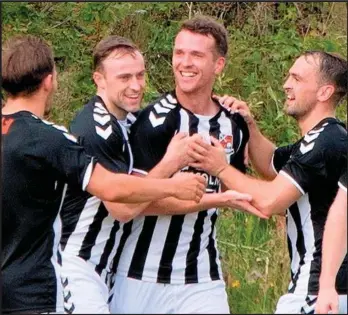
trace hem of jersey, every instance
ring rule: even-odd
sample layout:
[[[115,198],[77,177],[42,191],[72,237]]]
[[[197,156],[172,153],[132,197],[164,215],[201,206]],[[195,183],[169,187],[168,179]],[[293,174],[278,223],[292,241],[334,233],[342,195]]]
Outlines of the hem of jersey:
[[[346,193],[347,193],[347,187],[346,187],[340,182],[338,182],[339,187]]]
[[[149,173],[145,171],[140,169],[134,168],[132,169],[132,173],[137,173],[142,175],[146,175]]]
[[[43,306],[41,307],[34,307],[15,309],[1,309],[2,313],[7,314],[16,313],[14,314],[18,313],[29,312],[27,311],[38,313],[60,313],[64,312],[64,308],[63,307],[51,306]]]
[[[219,279],[211,279],[211,277],[207,277],[199,279],[197,280],[199,281],[190,282],[186,282],[186,280],[181,278],[182,279],[175,279],[171,278],[170,281],[158,281],[158,277],[144,276],[139,275],[131,276],[128,275],[128,272],[123,272],[118,269],[116,273],[116,275],[118,275],[129,278],[141,281],[154,283],[171,284],[190,284],[201,283],[205,283],[222,280],[221,274],[220,276],[219,274]]]
[[[275,167],[274,162],[275,151],[276,151],[278,147],[277,146],[273,153],[271,161],[271,165],[275,173],[278,174],[278,172]]]
[[[306,194],[302,188],[292,176],[285,172],[285,171],[282,170],[278,173],[281,174],[292,182],[301,193],[303,195],[305,195]]]

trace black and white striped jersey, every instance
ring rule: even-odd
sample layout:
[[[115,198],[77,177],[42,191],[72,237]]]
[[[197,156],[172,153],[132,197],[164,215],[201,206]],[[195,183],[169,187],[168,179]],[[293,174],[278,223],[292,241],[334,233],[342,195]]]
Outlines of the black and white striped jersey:
[[[62,222],[62,237],[60,242],[63,260],[65,255],[73,255],[78,256],[94,264],[96,272],[105,279],[109,275],[111,259],[120,255],[124,243],[131,231],[132,221],[125,224],[119,222],[111,216],[100,199],[87,193],[68,187],[61,212]],[[95,96],[89,101],[73,120],[70,126],[71,132],[78,138],[79,142],[86,150],[90,154],[97,157],[99,163],[111,171],[121,173],[129,173],[133,165],[133,158],[128,139],[128,132],[130,124],[134,121],[135,117],[129,113],[127,121],[119,122],[108,110],[99,96]]]
[[[84,149],[77,144],[77,139],[67,132],[66,128],[54,124],[41,119],[27,111],[21,111],[14,114],[2,116],[2,242],[1,246],[2,254],[1,268],[2,280],[2,311],[15,313],[24,312],[63,312],[62,292],[57,261],[57,251],[60,235],[60,222],[58,214],[67,182],[76,189],[86,189],[96,161],[86,154]]]
[[[216,234],[215,223],[219,212],[215,208],[185,215],[139,216],[133,220],[132,232],[126,242],[125,247],[120,259],[114,265],[114,270],[121,274],[132,278],[161,283],[193,283],[204,282],[221,279],[222,277],[219,255],[216,242]],[[136,121],[132,126],[130,140],[134,156],[134,172],[146,174],[161,160],[173,135],[177,132],[198,133],[208,140],[210,135],[215,136],[225,148],[226,156],[231,164],[245,172],[245,167],[243,161],[244,151],[249,135],[246,124],[240,115],[232,115],[222,107],[216,115],[211,117],[196,115],[183,107],[177,102],[174,92],[165,94],[142,111]],[[200,173],[208,179],[207,192],[218,192],[221,187],[219,179],[200,170],[190,168],[186,168],[181,171],[191,171]]]
[[[333,118],[326,118],[321,121],[303,137],[294,144],[276,149],[273,158],[274,169],[292,182],[302,194],[301,198],[287,209],[287,228],[288,246],[291,262],[291,281],[288,288],[289,293],[308,294],[317,295],[319,286],[319,277],[321,268],[322,240],[324,227],[328,212],[337,192],[339,179],[342,169],[346,169],[347,157],[347,132],[343,124]],[[336,286],[339,293],[347,293],[347,256],[343,263],[337,277]]]

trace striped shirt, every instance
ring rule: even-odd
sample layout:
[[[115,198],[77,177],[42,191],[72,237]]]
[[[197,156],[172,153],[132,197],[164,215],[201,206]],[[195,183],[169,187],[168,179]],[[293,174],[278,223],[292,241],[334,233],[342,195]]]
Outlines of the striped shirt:
[[[124,250],[120,258],[113,266],[113,271],[132,278],[161,283],[192,283],[205,282],[222,279],[221,267],[216,240],[216,222],[218,215],[218,210],[215,208],[183,215],[140,216],[133,220],[132,231],[126,242]],[[244,149],[249,136],[246,125],[240,115],[236,114],[232,115],[221,106],[217,114],[210,117],[195,114],[186,109],[177,102],[174,93],[167,93],[143,110],[132,127],[130,139],[134,156],[134,172],[145,174],[151,170],[162,158],[173,135],[177,132],[200,133],[208,142],[210,135],[216,137],[225,149],[226,157],[231,164],[244,171]],[[221,184],[219,179],[202,171],[187,166],[181,171],[190,171],[202,174],[208,181],[207,192],[212,193],[220,191]]]
[[[317,295],[319,286],[319,277],[321,268],[322,240],[325,223],[329,209],[337,192],[338,187],[337,183],[342,169],[346,168],[347,160],[347,133],[343,124],[333,118],[326,118],[320,122],[302,138],[294,144],[284,147],[277,148],[273,157],[273,166],[276,172],[284,176],[295,185],[302,194],[301,198],[287,209],[287,230],[288,246],[291,262],[291,281],[288,288],[289,293]],[[347,294],[347,256],[344,261],[336,279],[337,292]]]
[[[63,205],[61,213],[62,221],[62,236],[60,244],[63,260],[65,255],[77,256],[95,265],[95,270],[106,282],[110,276],[111,264],[114,257],[118,257],[122,251],[125,241],[131,232],[132,222],[121,223],[113,218],[109,213],[101,200],[87,193],[69,187]],[[130,114],[125,122],[118,121],[107,109],[99,96],[95,96],[84,107],[72,122],[70,127],[71,131],[78,139],[80,143],[89,153],[97,158],[98,162],[110,171],[122,173],[129,173],[133,165],[133,158],[128,139],[129,126],[136,118]]]

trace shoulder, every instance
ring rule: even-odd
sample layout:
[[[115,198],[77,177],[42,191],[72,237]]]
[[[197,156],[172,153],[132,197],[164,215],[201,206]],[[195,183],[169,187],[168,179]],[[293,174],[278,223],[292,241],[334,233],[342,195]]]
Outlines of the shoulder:
[[[95,135],[99,138],[105,140],[109,138],[112,133],[119,131],[117,120],[114,116],[110,114],[103,103],[99,98],[100,97],[95,96],[90,100],[76,116],[72,121],[70,125],[70,129],[72,133],[80,137],[85,138],[90,138]]]
[[[152,127],[152,128],[156,128],[164,125],[169,122],[171,118],[176,111],[175,111],[179,106],[178,102],[171,92],[167,92],[152,102],[148,105],[140,112],[134,125],[136,127],[145,123]]]

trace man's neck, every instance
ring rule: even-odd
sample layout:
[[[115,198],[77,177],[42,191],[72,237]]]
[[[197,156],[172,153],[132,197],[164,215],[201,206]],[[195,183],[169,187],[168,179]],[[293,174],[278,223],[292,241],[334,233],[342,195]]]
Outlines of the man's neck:
[[[5,103],[4,107],[2,109],[2,114],[4,115],[9,114],[13,114],[22,111],[28,111],[41,118],[43,118],[44,114],[46,101],[37,95],[32,95],[34,96],[26,97],[19,97],[13,98],[9,97]]]
[[[301,135],[303,136],[309,131],[313,128],[321,121],[326,118],[330,117],[335,118],[335,110],[333,106],[324,106],[324,104],[319,105],[321,106],[316,106],[313,110],[304,117],[299,119],[298,121],[299,127],[301,131]]]
[[[97,91],[97,95],[102,99],[106,107],[111,114],[117,118],[117,120],[125,120],[126,118],[128,113],[121,109],[116,106],[110,102],[104,93]]]
[[[177,101],[185,108],[196,114],[208,116],[214,116],[219,110],[219,106],[212,100],[211,95],[211,91],[208,93],[186,93],[177,88],[175,90]]]

